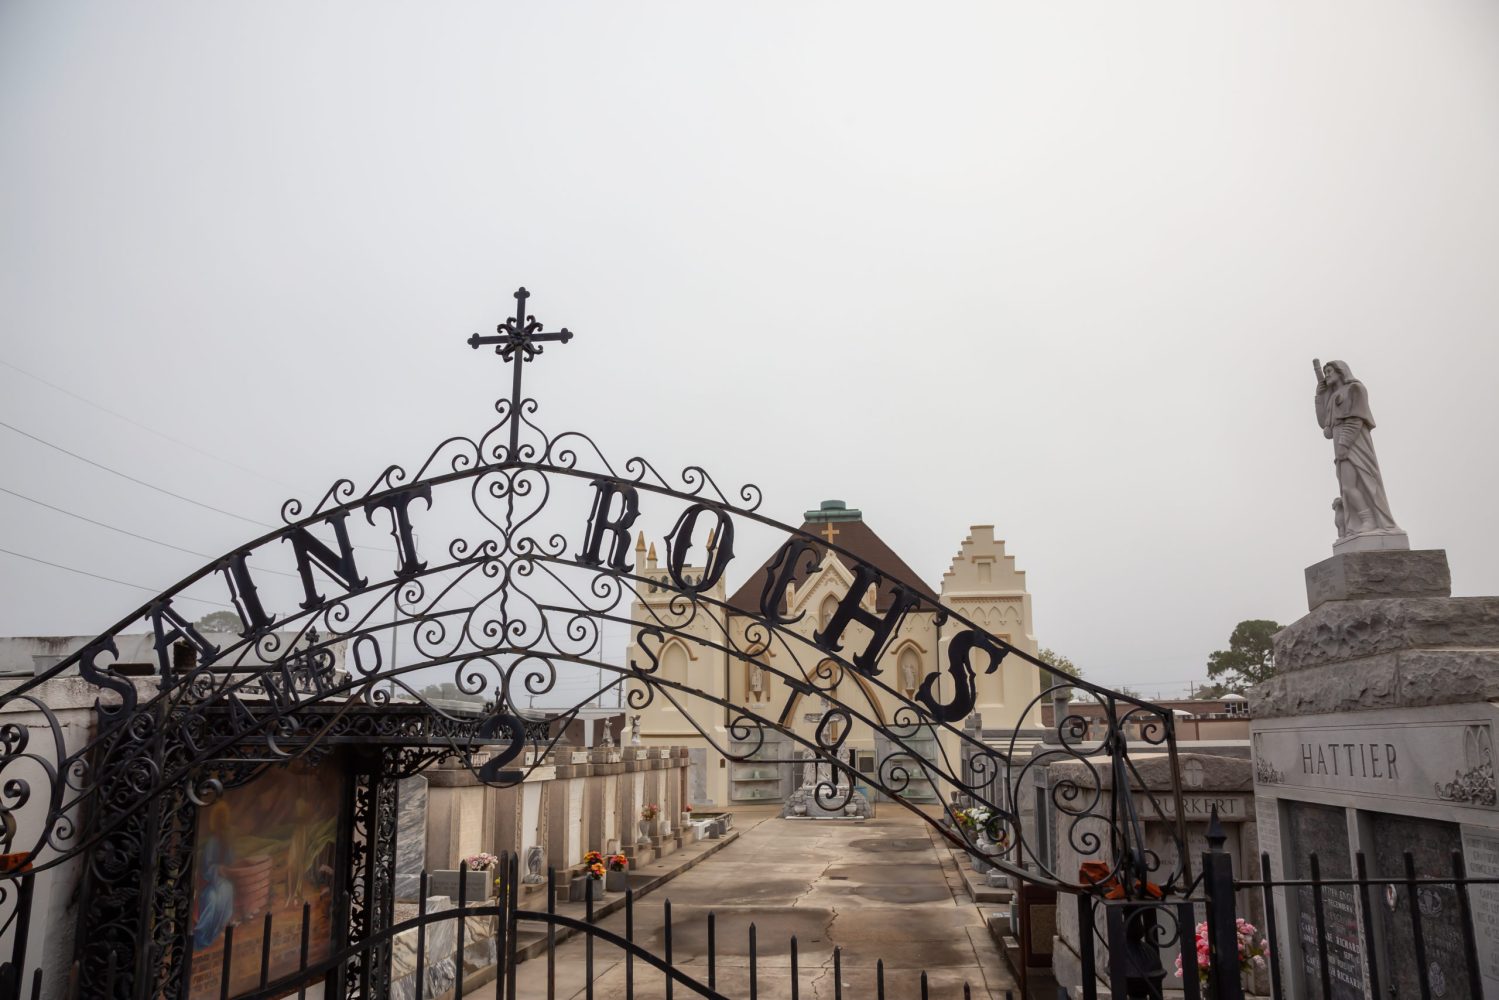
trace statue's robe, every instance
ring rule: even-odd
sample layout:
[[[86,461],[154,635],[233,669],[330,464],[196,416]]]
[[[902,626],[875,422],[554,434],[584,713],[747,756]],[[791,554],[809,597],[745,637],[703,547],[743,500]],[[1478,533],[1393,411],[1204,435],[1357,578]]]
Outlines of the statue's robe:
[[[1361,382],[1354,379],[1337,388],[1319,392],[1316,398],[1317,417],[1326,437],[1334,439],[1335,465],[1341,485],[1347,476],[1357,485],[1372,507],[1368,512],[1376,529],[1395,528],[1396,524],[1390,511],[1370,433],[1375,424],[1369,405],[1367,391]],[[1335,435],[1336,429],[1343,425],[1351,426],[1353,430],[1345,443],[1339,443]],[[1344,496],[1349,518],[1361,516],[1364,512],[1353,510],[1348,498]]]

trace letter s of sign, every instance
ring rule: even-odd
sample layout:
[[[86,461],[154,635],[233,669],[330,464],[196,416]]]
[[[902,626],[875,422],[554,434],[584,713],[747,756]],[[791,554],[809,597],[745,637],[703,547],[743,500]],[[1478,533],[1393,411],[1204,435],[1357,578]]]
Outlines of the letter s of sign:
[[[989,636],[976,630],[967,630],[954,636],[948,647],[948,672],[952,677],[955,690],[951,701],[944,705],[932,693],[941,675],[935,673],[928,674],[914,698],[923,705],[935,720],[942,722],[958,722],[970,714],[976,701],[975,674],[969,661],[972,651],[976,648],[988,654],[989,661],[984,671],[986,675],[995,672],[1008,651],[998,648]]]
[[[503,773],[501,769],[521,753],[525,742],[525,728],[521,719],[515,715],[498,713],[483,720],[477,731],[478,740],[488,743],[501,743],[508,737],[508,744],[493,751],[490,759],[478,768],[478,776],[482,781],[489,782],[505,781],[510,782],[518,780],[523,772]],[[505,735],[497,740],[496,735],[502,728]]]
[[[137,703],[137,692],[131,681],[116,674],[110,669],[100,666],[95,662],[100,655],[107,653],[118,659],[118,648],[112,638],[103,637],[84,648],[79,655],[79,674],[86,681],[98,687],[113,691],[120,697],[121,702],[119,706],[108,707],[103,704],[102,699],[96,700],[95,709],[100,721],[100,729],[110,728],[132,716]]]

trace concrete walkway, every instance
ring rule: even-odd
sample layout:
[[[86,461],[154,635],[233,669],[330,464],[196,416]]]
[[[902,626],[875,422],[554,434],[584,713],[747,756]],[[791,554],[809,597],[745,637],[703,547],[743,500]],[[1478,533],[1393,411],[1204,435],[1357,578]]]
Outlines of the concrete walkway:
[[[671,900],[673,958],[678,969],[707,982],[707,914],[716,913],[717,991],[739,1000],[749,998],[749,926],[757,927],[757,995],[768,1000],[788,1000],[792,996],[790,938],[797,937],[799,997],[814,1000],[834,999],[833,948],[841,947],[843,996],[849,1000],[874,1000],[877,961],[883,959],[888,1000],[918,1000],[920,973],[926,970],[931,1000],[961,999],[966,981],[974,997],[1001,1000],[1016,986],[988,934],[980,912],[963,894],[949,852],[928,835],[928,827],[900,806],[883,805],[879,819],[863,822],[782,820],[767,813],[735,810],[739,840],[636,903],[635,939],[658,956],[665,953],[663,901]],[[557,947],[556,998],[585,997],[585,945],[580,936]],[[594,996],[601,1000],[625,1000],[624,955],[609,945],[594,945]],[[546,998],[547,961],[541,956],[519,966],[519,1000]],[[635,962],[635,997],[645,1000],[666,996],[661,972]],[[600,924],[623,935],[624,915],[617,912]],[[493,1000],[493,983],[469,995]],[[675,997],[695,995],[678,985]]]

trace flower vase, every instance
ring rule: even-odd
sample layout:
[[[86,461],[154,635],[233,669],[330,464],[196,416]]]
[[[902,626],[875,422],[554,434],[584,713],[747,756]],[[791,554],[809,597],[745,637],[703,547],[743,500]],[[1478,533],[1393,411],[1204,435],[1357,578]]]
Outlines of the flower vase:
[[[680,816],[680,826],[683,830],[689,827],[692,821],[692,812],[683,811]]]
[[[603,880],[589,877],[585,879],[587,889],[586,890],[587,898],[597,901],[603,898],[605,891],[605,884]]]
[[[610,870],[606,872],[604,887],[609,892],[622,892],[626,891],[628,874],[627,870]]]
[[[638,843],[644,845],[650,845],[651,839],[653,820],[641,819],[638,823],[639,839]]]
[[[972,855],[972,868],[979,874],[987,874],[994,866],[982,855],[993,855],[997,850],[998,845],[988,840],[981,834],[977,839],[974,846],[977,853]]]

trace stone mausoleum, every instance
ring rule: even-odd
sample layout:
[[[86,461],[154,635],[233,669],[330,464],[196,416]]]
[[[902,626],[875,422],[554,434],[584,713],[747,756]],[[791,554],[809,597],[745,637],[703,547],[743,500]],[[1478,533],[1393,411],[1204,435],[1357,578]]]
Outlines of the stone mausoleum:
[[[1332,362],[1319,380],[1317,415],[1333,445],[1342,496],[1334,503],[1339,536],[1332,556],[1306,569],[1308,614],[1279,632],[1274,641],[1275,676],[1252,692],[1252,738],[1258,836],[1275,878],[1312,878],[1313,855],[1322,879],[1354,879],[1361,851],[1368,876],[1403,877],[1410,871],[1417,878],[1452,879],[1458,865],[1474,877],[1499,877],[1499,808],[1494,779],[1494,736],[1499,711],[1499,597],[1452,597],[1446,551],[1409,549],[1406,535],[1392,521],[1368,432],[1373,425],[1366,392],[1342,362]],[[1320,997],[1320,949],[1326,948],[1334,997],[1365,997],[1377,981],[1382,996],[1421,996],[1416,970],[1424,967],[1434,996],[1499,998],[1499,886],[1474,885],[1470,896],[1482,983],[1469,982],[1458,894],[1449,886],[1419,886],[1413,901],[1404,886],[1379,887],[1377,899],[1360,900],[1353,886],[1324,887],[1326,935],[1318,935],[1312,890],[1302,887],[1276,890],[1275,904],[1284,942],[1279,959],[1292,997]],[[1421,914],[1422,941],[1412,935],[1412,907]]]

